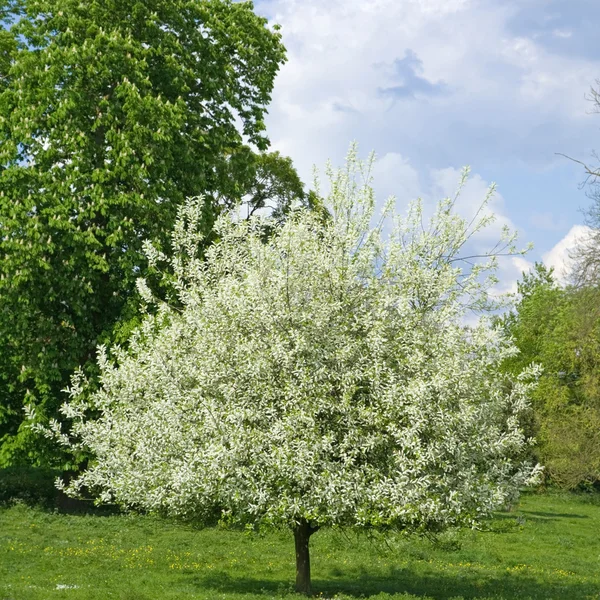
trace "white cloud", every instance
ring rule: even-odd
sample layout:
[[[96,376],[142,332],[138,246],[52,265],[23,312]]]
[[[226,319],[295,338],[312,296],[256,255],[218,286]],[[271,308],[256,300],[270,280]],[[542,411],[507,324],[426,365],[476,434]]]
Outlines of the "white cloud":
[[[401,205],[406,205],[411,201],[422,195],[423,190],[418,171],[411,165],[409,160],[398,153],[391,152],[376,161],[373,168],[374,187],[379,204],[390,196],[395,196]]]
[[[491,292],[493,296],[498,296],[506,294],[516,294],[518,290],[517,284],[522,278],[523,274],[532,270],[534,266],[532,262],[526,259],[522,256],[511,256],[499,261],[498,277],[500,281]]]
[[[477,240],[483,250],[494,244],[502,226],[530,228],[526,239],[535,238],[537,247],[544,251],[553,241],[546,232],[566,229],[564,220],[551,213],[563,214],[574,223],[573,208],[565,206],[564,199],[553,196],[551,183],[543,193],[534,186],[541,171],[565,190],[565,159],[555,155],[555,151],[582,158],[598,143],[586,95],[600,72],[600,52],[584,51],[577,44],[585,27],[577,20],[586,14],[582,5],[564,7],[572,20],[559,19],[543,8],[545,1],[522,3],[496,0],[298,0],[257,0],[256,9],[280,25],[289,58],[277,78],[266,126],[274,149],[292,157],[302,179],[311,184],[313,164],[322,170],[328,158],[341,167],[351,141],[357,140],[363,156],[373,150],[381,157],[374,166],[375,188],[380,204],[391,194],[397,197],[399,210],[419,195],[430,208],[443,197],[454,194],[462,165],[472,164],[475,171],[463,192],[457,208],[467,218],[479,205],[494,173],[503,172],[499,190],[513,171],[518,183],[509,186],[515,196],[496,194],[489,208],[498,215],[496,224]],[[508,259],[501,264],[502,289],[513,289],[524,265]],[[580,180],[573,178],[573,190]]]
[[[553,36],[558,38],[567,39],[572,37],[573,33],[571,30],[563,29],[555,29],[551,32]]]
[[[493,195],[487,206],[480,211],[481,206],[489,191],[490,183],[486,181],[479,175],[475,173],[470,175],[459,195],[455,206],[458,213],[469,221],[473,220],[476,216],[481,217],[494,214],[495,221],[475,236],[474,240],[479,250],[484,251],[490,250],[501,237],[503,228],[508,227],[512,232],[517,228],[505,212],[505,200],[497,190]],[[445,197],[454,197],[461,175],[460,170],[452,167],[441,169],[435,169],[431,171],[434,198],[438,200]]]
[[[400,153],[420,167],[460,166],[482,154],[520,160],[555,161],[554,150],[569,150],[576,130],[560,129],[566,119],[583,119],[587,105],[583,96],[598,73],[598,63],[552,54],[532,36],[512,34],[507,24],[519,8],[512,3],[438,0],[271,0],[264,5],[273,21],[280,23],[289,58],[277,78],[268,124],[274,147],[293,156],[304,179],[309,179],[312,164],[322,165],[327,158],[340,163],[350,141],[356,138],[366,150]],[[405,71],[399,80],[392,66],[408,54],[413,57],[414,76]],[[556,147],[549,151],[544,139],[532,134],[538,126],[556,133]],[[380,90],[400,89],[402,97],[391,98]],[[445,93],[428,93],[442,85]]]
[[[542,255],[544,263],[548,268],[553,267],[555,275],[558,281],[563,284],[568,282],[569,273],[572,266],[572,261],[569,254],[572,250],[588,236],[591,231],[589,227],[582,225],[575,225],[569,231],[551,250]]]

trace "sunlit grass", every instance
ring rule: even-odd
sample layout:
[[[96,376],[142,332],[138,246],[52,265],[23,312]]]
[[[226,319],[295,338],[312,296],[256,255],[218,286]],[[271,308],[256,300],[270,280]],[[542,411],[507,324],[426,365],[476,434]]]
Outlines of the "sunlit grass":
[[[68,515],[20,505],[0,509],[0,600],[92,599],[115,598],[124,600],[197,599],[249,600],[272,598],[298,598],[291,592],[294,575],[293,541],[290,533],[278,530],[261,536],[212,528],[200,530],[143,516],[122,516]],[[594,496],[530,494],[513,512],[500,514],[481,531],[449,532],[437,541],[393,535],[371,539],[348,532],[321,531],[313,536],[311,549],[314,592],[322,598],[376,598],[382,600],[421,598],[600,599],[600,501]]]

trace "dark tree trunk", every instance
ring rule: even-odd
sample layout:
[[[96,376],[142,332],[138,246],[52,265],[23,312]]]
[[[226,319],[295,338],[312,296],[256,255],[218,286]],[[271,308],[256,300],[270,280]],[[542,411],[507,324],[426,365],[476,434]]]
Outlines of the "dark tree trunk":
[[[318,527],[312,527],[307,521],[303,520],[294,527],[295,550],[296,556],[296,592],[306,594],[311,594],[311,589],[310,559],[309,552],[309,540],[311,535],[317,531]]]

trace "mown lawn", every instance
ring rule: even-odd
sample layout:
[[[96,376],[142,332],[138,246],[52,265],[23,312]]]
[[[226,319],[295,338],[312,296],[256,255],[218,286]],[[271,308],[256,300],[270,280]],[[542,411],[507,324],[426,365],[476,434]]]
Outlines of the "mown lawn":
[[[146,600],[202,599],[243,600],[300,598],[291,592],[294,575],[293,539],[287,532],[273,532],[260,536],[213,528],[200,530],[147,517],[61,514],[20,504],[0,509],[0,600],[95,599]],[[600,498],[596,496],[526,494],[514,512],[499,514],[481,531],[450,532],[435,543],[425,539],[388,536],[383,540],[332,531],[320,531],[312,537],[312,565],[315,594],[322,598],[396,600],[413,598],[578,599],[600,599]]]

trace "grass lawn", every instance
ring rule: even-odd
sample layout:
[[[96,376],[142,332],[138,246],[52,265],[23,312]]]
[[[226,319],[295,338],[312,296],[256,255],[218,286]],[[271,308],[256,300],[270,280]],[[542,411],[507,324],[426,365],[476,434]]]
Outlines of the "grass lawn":
[[[299,599],[292,591],[294,576],[293,538],[290,532],[273,532],[260,536],[213,528],[200,530],[147,517],[61,514],[20,504],[0,509],[0,600],[97,599],[142,600],[206,599],[215,600]],[[329,530],[319,531],[311,540],[313,586],[319,598],[397,600],[419,598],[460,598],[600,600],[600,497],[592,496],[526,494],[514,512],[499,514],[481,531],[449,532],[435,544],[427,540],[396,535],[374,540]]]

